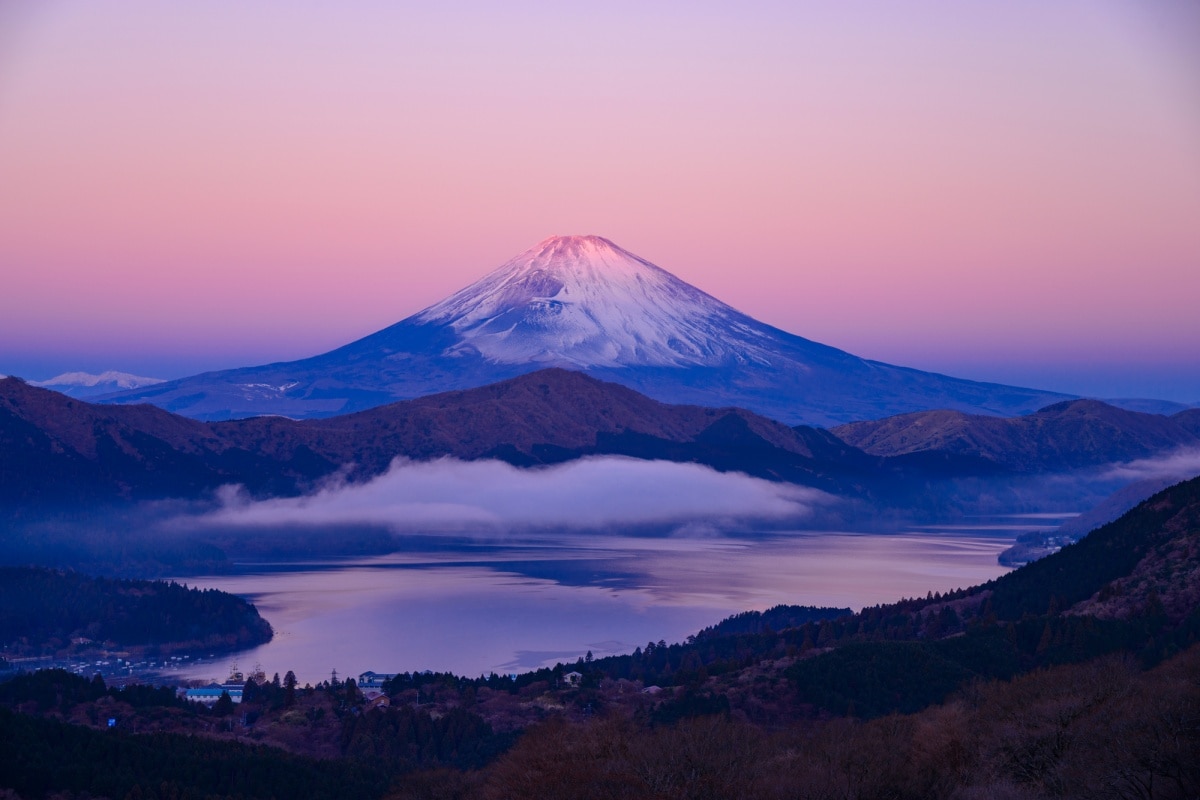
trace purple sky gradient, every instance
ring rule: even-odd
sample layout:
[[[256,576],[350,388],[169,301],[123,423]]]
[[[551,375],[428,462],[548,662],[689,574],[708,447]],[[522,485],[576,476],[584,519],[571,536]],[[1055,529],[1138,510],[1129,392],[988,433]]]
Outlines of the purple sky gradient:
[[[386,326],[453,292],[549,234],[601,234],[765,322],[864,356],[958,375],[1096,395],[1200,400],[1200,7],[1186,0],[971,3],[613,3],[583,11],[536,3],[450,3],[416,10],[392,3],[327,4],[51,0],[0,5],[0,371],[40,379],[68,369],[117,369],[163,377],[312,355]]]

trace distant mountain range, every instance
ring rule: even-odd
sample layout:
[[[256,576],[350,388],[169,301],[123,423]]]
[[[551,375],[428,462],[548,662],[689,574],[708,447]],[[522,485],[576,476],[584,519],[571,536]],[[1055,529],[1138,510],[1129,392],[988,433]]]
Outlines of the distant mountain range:
[[[1194,402],[1190,403],[1156,399],[1140,398],[1099,398],[1108,404],[1120,408],[1132,411],[1170,416],[1189,409],[1200,408],[1200,402]]]
[[[1029,412],[1069,396],[1044,391],[968,381],[872,361],[796,336],[755,320],[607,240],[596,236],[565,236],[546,239],[454,295],[390,327],[328,353],[298,361],[208,373],[105,396],[105,401],[120,404],[147,402],[196,419],[215,420],[274,414],[298,418],[328,417],[434,393],[479,387],[547,367],[563,367],[625,385],[663,402],[742,407],[789,424],[829,425],[939,407],[980,414],[1011,415]]]
[[[933,411],[828,430],[804,426],[790,427],[743,409],[666,405],[622,386],[563,369],[546,369],[480,388],[440,394],[332,418],[299,421],[275,416],[220,422],[201,422],[148,405],[122,406],[92,404],[10,378],[0,381],[0,504],[12,508],[205,496],[221,484],[240,483],[256,496],[297,494],[351,464],[348,479],[361,480],[383,473],[397,456],[421,460],[449,456],[467,460],[493,458],[521,466],[560,463],[584,456],[607,454],[705,464],[714,468],[816,487],[840,496],[894,508],[933,503],[937,481],[968,478],[999,478],[1093,467],[1157,455],[1200,444],[1200,409],[1168,417],[1124,411],[1093,401],[1062,402],[1025,417],[1003,419]]]
[[[31,381],[32,385],[50,389],[75,397],[96,397],[122,391],[139,389],[163,383],[162,379],[152,378],[134,375],[128,373],[110,370],[99,374],[83,372],[68,372],[43,381]]]
[[[832,432],[844,441],[873,455],[890,457],[935,452],[986,459],[1008,470],[1027,472],[1060,471],[1150,457],[1181,446],[1200,445],[1200,409],[1188,409],[1170,417],[1124,410],[1093,399],[1056,403],[1034,413],[1014,418],[1000,418],[943,410],[911,413],[874,421],[857,422],[832,428]]]

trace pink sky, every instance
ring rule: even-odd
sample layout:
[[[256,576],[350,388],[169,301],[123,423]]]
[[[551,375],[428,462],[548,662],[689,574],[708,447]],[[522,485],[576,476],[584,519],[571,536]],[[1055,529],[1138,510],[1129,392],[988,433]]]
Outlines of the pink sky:
[[[1097,0],[988,3],[612,3],[579,12],[548,4],[357,4],[49,0],[0,6],[0,372],[43,378],[67,369],[116,369],[162,376],[301,357],[332,348],[419,311],[550,234],[601,234],[761,320],[867,357],[962,375],[1085,393],[1200,400],[1200,13],[1194,3]]]

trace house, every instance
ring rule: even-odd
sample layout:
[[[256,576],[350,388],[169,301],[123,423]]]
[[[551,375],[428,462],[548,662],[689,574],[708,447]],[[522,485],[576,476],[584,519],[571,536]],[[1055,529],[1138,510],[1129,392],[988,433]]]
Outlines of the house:
[[[568,686],[579,686],[582,681],[583,675],[575,670],[564,675],[563,679]]]
[[[384,683],[395,678],[398,673],[377,673],[373,671],[367,671],[359,675],[356,682],[359,690],[366,692],[371,690],[378,691],[382,690]]]
[[[228,693],[234,703],[242,703],[243,695],[243,689],[239,686],[231,687],[214,683],[207,686],[186,689],[183,694],[184,699],[210,706],[215,704],[223,693]]]

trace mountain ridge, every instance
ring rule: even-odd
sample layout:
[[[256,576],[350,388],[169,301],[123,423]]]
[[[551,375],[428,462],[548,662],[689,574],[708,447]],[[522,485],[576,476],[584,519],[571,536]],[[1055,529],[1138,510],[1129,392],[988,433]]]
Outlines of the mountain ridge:
[[[739,469],[773,479],[832,486],[831,468],[853,472],[875,462],[822,429],[795,429],[744,410],[665,405],[627,388],[563,369],[547,369],[484,387],[406,401],[331,419],[299,420],[269,416],[221,422],[201,422],[146,404],[119,406],[88,403],[8,377],[0,385],[0,502],[21,503],[194,497],[228,483],[244,484],[251,493],[292,494],[310,489],[314,482],[354,464],[347,477],[363,480],[385,472],[395,458],[496,458],[520,466],[557,463],[586,455],[614,454],[705,463],[720,469]]]
[[[830,507],[822,524],[879,526],[900,524],[897,520],[947,520],[966,514],[1078,509],[1065,504],[1086,496],[1094,504],[1131,479],[1093,469],[1047,489],[1039,476],[1064,469],[1064,464],[1093,468],[1143,455],[1145,450],[1088,446],[1088,438],[1071,435],[1070,425],[1045,434],[1052,440],[1086,445],[1075,450],[1052,447],[1032,460],[1017,446],[1015,459],[936,449],[888,455],[872,454],[822,428],[785,425],[744,409],[663,404],[624,386],[560,368],[549,368],[483,387],[439,394],[331,418],[303,420],[274,416],[216,422],[192,420],[147,404],[127,406],[88,403],[14,379],[0,380],[0,507],[27,516],[52,507],[72,508],[170,498],[206,502],[222,484],[239,484],[253,497],[292,496],[311,491],[332,475],[357,483],[387,472],[395,459],[492,459],[523,467],[558,464],[589,456],[617,456],[688,463],[821,489],[846,501]],[[1165,417],[1106,409],[1134,431],[1171,422]],[[1142,440],[1102,426],[1094,434],[1141,447]],[[1073,404],[1089,409],[1092,401],[1076,401],[1050,413],[1068,416]]]

